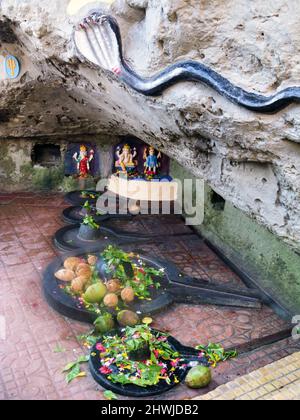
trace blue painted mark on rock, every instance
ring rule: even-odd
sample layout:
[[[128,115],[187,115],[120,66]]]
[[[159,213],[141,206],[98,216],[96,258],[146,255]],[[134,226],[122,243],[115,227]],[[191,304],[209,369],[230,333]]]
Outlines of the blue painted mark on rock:
[[[10,55],[5,58],[5,64],[4,62],[6,76],[11,79],[14,79],[18,77],[20,73],[20,64],[17,58],[11,55]]]

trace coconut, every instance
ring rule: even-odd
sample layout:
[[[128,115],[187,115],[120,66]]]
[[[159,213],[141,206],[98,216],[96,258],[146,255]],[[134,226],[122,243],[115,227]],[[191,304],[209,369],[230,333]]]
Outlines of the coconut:
[[[77,277],[80,277],[83,281],[85,285],[89,282],[90,282],[91,276],[86,274],[79,274],[81,275],[77,275]]]
[[[105,305],[106,306],[112,308],[116,307],[118,304],[118,297],[117,295],[113,293],[110,293],[105,296],[103,301]]]
[[[82,282],[84,286],[89,282],[90,278],[84,275],[80,275],[80,276],[75,277],[79,279],[82,281]]]
[[[126,303],[129,303],[133,301],[135,297],[135,295],[134,291],[132,287],[127,287],[122,290],[121,295],[122,300]]]
[[[82,277],[78,277],[73,280],[72,279],[71,287],[74,292],[78,293],[82,292],[82,291],[84,287],[85,282],[83,281],[86,281],[81,278]]]
[[[78,265],[76,269],[76,274],[79,276],[83,275],[87,277],[91,277],[92,273],[91,267],[87,264],[82,263]]]
[[[121,283],[120,282],[118,279],[112,279],[108,281],[106,285],[107,287],[107,289],[110,293],[114,293],[119,291],[121,287]]]
[[[87,260],[89,265],[94,266],[96,265],[97,261],[97,257],[92,255],[89,255]]]
[[[94,323],[95,329],[96,332],[102,334],[106,333],[114,329],[115,325],[112,315],[108,313],[106,313],[98,317]]]
[[[206,366],[198,365],[200,366],[193,367],[188,373],[186,377],[185,382],[187,386],[194,389],[198,389],[206,387],[209,385],[212,379],[211,371],[209,367],[204,367]]]
[[[123,310],[118,313],[117,318],[119,324],[124,327],[129,326],[133,327],[134,326],[138,324],[139,324],[140,320],[138,315],[134,312],[127,310]]]
[[[107,292],[106,286],[105,286],[103,282],[100,281],[88,287],[83,296],[84,300],[89,303],[97,303],[102,301]]]
[[[76,257],[68,257],[64,262],[64,267],[69,270],[75,271],[78,265],[82,263],[82,260],[80,258]]]
[[[76,271],[76,272],[82,269],[90,270],[91,272],[91,268],[89,264],[81,262],[78,266],[77,264]]]
[[[55,277],[59,280],[63,281],[68,282],[72,281],[75,277],[75,273],[71,270],[65,269],[61,269],[55,273]]]

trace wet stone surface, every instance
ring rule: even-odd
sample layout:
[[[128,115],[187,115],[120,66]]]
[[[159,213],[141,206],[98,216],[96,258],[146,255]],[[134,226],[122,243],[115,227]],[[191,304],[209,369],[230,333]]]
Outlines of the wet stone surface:
[[[89,326],[63,318],[49,307],[42,296],[41,281],[43,271],[51,260],[58,254],[52,244],[52,238],[57,229],[62,228],[61,211],[69,205],[64,203],[63,197],[58,195],[36,195],[24,193],[13,195],[0,195],[0,276],[1,280],[0,297],[0,316],[6,320],[6,338],[0,337],[0,399],[103,399],[103,390],[96,384],[88,373],[86,378],[77,379],[67,386],[61,370],[69,362],[87,351],[76,339],[76,335],[89,331]],[[210,342],[218,342],[228,348],[282,330],[287,324],[265,306],[260,310],[235,309],[218,307],[211,305],[192,305],[178,304],[156,316],[154,326],[169,332],[184,344],[193,346]],[[173,261],[178,267],[189,275],[243,288],[245,287],[240,280],[203,242],[200,237],[186,240],[175,240],[168,244],[149,244],[137,247],[155,256]],[[284,340],[278,343],[261,348],[251,353],[219,365],[213,372],[213,380],[209,388],[203,391],[193,391],[181,384],[167,394],[155,398],[160,399],[179,399],[190,398],[213,389],[217,386],[297,351],[300,347],[300,343],[292,340]],[[189,230],[178,216],[140,216],[132,221],[119,221],[115,226],[122,229],[153,233],[173,232],[180,233]],[[57,347],[64,350],[56,353]]]

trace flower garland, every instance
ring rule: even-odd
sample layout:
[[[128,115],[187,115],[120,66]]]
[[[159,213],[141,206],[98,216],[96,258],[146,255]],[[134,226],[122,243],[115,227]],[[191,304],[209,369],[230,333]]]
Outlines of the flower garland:
[[[110,381],[124,385],[129,384],[133,384],[142,387],[157,385],[160,381],[164,381],[169,384],[174,383],[179,383],[178,375],[182,369],[186,368],[186,363],[179,357],[179,353],[175,351],[168,342],[168,335],[154,331],[146,325],[140,325],[136,327],[128,327],[122,331],[122,335],[107,336],[100,342],[96,343],[96,348],[99,354],[101,364],[100,373],[106,376]],[[131,352],[136,351],[146,346],[148,346],[150,356],[147,360],[141,361],[132,360],[130,356]]]

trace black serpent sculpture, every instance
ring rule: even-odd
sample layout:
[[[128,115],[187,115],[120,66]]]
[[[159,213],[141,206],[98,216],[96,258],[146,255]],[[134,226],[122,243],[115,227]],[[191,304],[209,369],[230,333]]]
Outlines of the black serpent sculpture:
[[[74,35],[74,39],[78,52],[91,62],[105,69],[113,72],[119,76],[121,80],[137,91],[145,95],[159,96],[167,88],[181,81],[199,81],[209,86],[232,102],[253,111],[264,113],[275,113],[295,102],[300,102],[300,87],[289,87],[270,96],[264,96],[259,94],[248,92],[233,84],[228,80],[210,68],[196,61],[187,61],[177,62],[171,65],[159,73],[149,78],[143,78],[137,74],[129,66],[123,58],[122,41],[119,27],[117,22],[113,17],[95,12],[82,21],[75,30]]]

